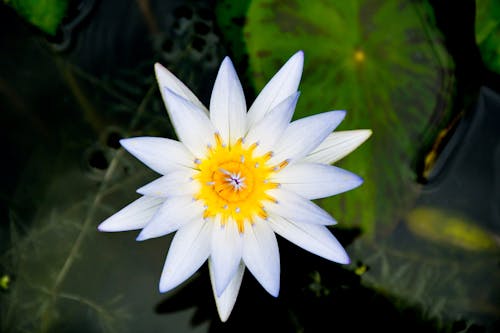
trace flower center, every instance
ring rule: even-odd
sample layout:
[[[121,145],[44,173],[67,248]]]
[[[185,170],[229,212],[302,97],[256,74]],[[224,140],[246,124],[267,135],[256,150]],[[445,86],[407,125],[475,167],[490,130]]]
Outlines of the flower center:
[[[271,166],[268,162],[272,155],[271,151],[261,156],[254,156],[254,151],[257,146],[256,143],[244,148],[242,138],[231,146],[225,145],[218,134],[215,134],[216,142],[215,147],[208,147],[208,153],[204,159],[196,161],[198,173],[193,177],[201,184],[199,192],[195,195],[195,199],[203,201],[205,206],[204,218],[217,218],[223,224],[233,220],[238,225],[239,231],[243,232],[245,220],[253,224],[254,217],[268,218],[263,206],[264,201],[275,201],[275,199],[266,193],[270,189],[277,188],[280,184],[270,181],[271,176],[285,166],[286,162],[281,163],[277,166]]]
[[[220,164],[218,169],[213,174],[213,186],[215,191],[220,197],[228,202],[237,202],[246,199],[252,190],[254,179],[253,172],[244,163],[233,161],[228,161]]]

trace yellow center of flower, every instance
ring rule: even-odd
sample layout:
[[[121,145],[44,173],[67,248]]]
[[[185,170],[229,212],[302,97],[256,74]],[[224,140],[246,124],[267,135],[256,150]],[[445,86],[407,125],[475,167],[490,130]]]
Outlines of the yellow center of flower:
[[[243,233],[245,220],[251,223],[255,217],[268,218],[263,206],[264,201],[275,201],[275,199],[266,193],[270,189],[277,188],[279,184],[269,181],[271,176],[287,165],[285,161],[276,166],[269,165],[268,161],[272,157],[272,152],[256,157],[254,153],[257,143],[245,148],[241,139],[231,146],[225,145],[218,134],[215,134],[216,142],[215,147],[209,147],[207,155],[204,159],[196,161],[198,172],[193,178],[201,184],[199,192],[195,195],[195,199],[203,201],[205,206],[204,217],[218,217],[223,225],[231,220],[236,222],[239,230]]]

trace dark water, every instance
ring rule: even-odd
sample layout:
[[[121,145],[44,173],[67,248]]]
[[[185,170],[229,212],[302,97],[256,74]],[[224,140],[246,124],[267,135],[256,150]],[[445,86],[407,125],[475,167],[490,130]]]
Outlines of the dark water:
[[[500,76],[485,69],[474,40],[474,2],[432,2],[438,27],[444,35],[444,43],[454,62],[455,89],[448,133],[439,150],[439,158],[424,184],[415,184],[419,189],[418,197],[396,221],[390,234],[367,240],[359,228],[337,228],[332,230],[355,260],[351,266],[342,267],[310,254],[280,239],[282,275],[280,297],[272,299],[247,272],[231,319],[223,325],[217,317],[206,266],[182,287],[164,295],[158,292],[158,281],[171,236],[139,243],[135,233],[101,234],[95,230],[99,222],[136,197],[135,189],[154,178],[154,174],[119,148],[119,138],[140,135],[174,137],[155,84],[152,67],[157,60],[165,64],[195,92],[206,105],[220,60],[225,56],[241,52],[228,42],[214,15],[215,1],[104,1],[83,1],[80,10],[73,8],[64,24],[66,32],[51,38],[24,22],[12,9],[0,5],[0,115],[2,151],[0,246],[0,276],[11,280],[1,288],[0,328],[5,332],[168,332],[247,331],[308,332],[376,330],[406,332],[494,332],[500,329],[500,258],[497,244],[484,250],[482,245],[497,242],[500,231]],[[431,206],[445,215],[425,211],[430,227],[413,226],[407,214]],[[416,178],[428,147],[414,147],[420,159],[411,166]],[[255,95],[251,82],[243,82],[250,102]],[[449,235],[443,226],[448,226],[457,232]],[[243,74],[243,61],[236,68]],[[466,238],[477,230],[476,238]],[[233,22],[240,27],[244,19]]]

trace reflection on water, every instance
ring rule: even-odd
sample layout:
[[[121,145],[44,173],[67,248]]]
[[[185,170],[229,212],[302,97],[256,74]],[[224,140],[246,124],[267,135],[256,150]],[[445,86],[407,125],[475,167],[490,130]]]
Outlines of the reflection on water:
[[[232,317],[225,325],[218,321],[206,268],[178,289],[162,296],[158,291],[158,277],[171,239],[167,237],[137,244],[134,233],[103,235],[95,231],[98,223],[136,197],[133,191],[156,176],[119,148],[119,138],[140,135],[174,137],[153,79],[152,64],[158,60],[173,70],[207,103],[217,66],[225,53],[236,56],[242,74],[248,67],[251,36],[238,35],[248,24],[245,12],[251,3],[242,1],[241,8],[224,7],[228,2],[117,0],[100,2],[81,1],[92,7],[71,33],[71,44],[63,51],[54,50],[45,35],[25,23],[8,8],[0,7],[1,36],[0,73],[1,137],[4,143],[0,235],[0,327],[2,332],[129,332],[148,331],[201,332],[274,330],[281,332],[349,331],[376,330],[406,332],[492,332],[498,329],[500,314],[500,269],[498,239],[500,232],[500,140],[499,85],[483,88],[478,96],[478,84],[473,89],[463,66],[482,66],[472,54],[470,64],[455,56],[456,72],[444,72],[439,75],[457,75],[456,114],[464,114],[437,159],[428,184],[385,188],[373,179],[374,154],[368,150],[360,153],[367,177],[370,202],[355,205],[358,212],[369,206],[375,214],[368,224],[389,226],[369,232],[354,218],[345,221],[347,214],[332,231],[347,248],[354,262],[345,268],[300,250],[280,238],[282,285],[279,298],[272,298],[247,274]],[[433,145],[413,138],[414,151],[391,160],[405,161],[406,179],[416,179],[417,162],[408,159]],[[324,76],[313,69],[339,66],[334,57],[325,59],[314,56],[326,51],[318,44],[310,59],[314,78]],[[422,101],[421,105],[435,105],[437,114],[449,107],[451,95],[435,97],[437,101]],[[356,91],[349,81],[329,80],[342,96]],[[385,207],[405,207],[404,211],[393,220],[381,222]],[[323,103],[325,93],[305,83],[303,95],[319,96],[314,103]],[[395,152],[391,141],[376,141],[377,149],[388,155]],[[424,131],[427,137],[438,133],[436,120],[431,117]],[[391,13],[371,13],[365,8],[354,22]],[[401,107],[397,110],[408,123],[414,120],[415,108],[407,112]],[[379,122],[388,114],[370,107],[368,111]],[[417,42],[418,33],[409,29],[406,42]],[[80,11],[72,10],[65,26],[78,19]],[[246,88],[257,84],[251,72],[247,74]],[[412,191],[410,204],[398,202],[407,197],[405,191]],[[383,96],[397,97],[384,84]],[[438,9],[436,19],[440,23],[447,18]],[[392,203],[379,206],[389,192]],[[226,18],[215,17],[215,9],[220,13],[231,12]],[[460,33],[444,31],[450,41]],[[397,1],[399,10],[410,5],[405,1]],[[298,105],[302,112],[316,112],[303,105]],[[356,112],[349,103],[337,106]],[[381,26],[389,31],[398,27],[396,18],[393,27]],[[290,55],[297,47],[292,37]],[[409,89],[404,101],[416,94]],[[385,136],[375,132],[374,141]],[[340,204],[336,218],[344,213]],[[366,51],[363,63],[371,61]],[[471,81],[484,84],[478,76]],[[412,60],[424,61],[413,53]],[[293,9],[293,1],[283,8]],[[467,18],[468,10],[458,13]],[[473,24],[461,26],[471,30]]]
[[[486,230],[478,226],[479,222],[466,219],[456,213],[447,211],[442,211],[438,209],[429,207],[419,207],[409,212],[406,218],[407,226],[411,232],[432,242],[440,243],[444,246],[454,246],[467,251],[497,251],[499,245],[493,233]]]

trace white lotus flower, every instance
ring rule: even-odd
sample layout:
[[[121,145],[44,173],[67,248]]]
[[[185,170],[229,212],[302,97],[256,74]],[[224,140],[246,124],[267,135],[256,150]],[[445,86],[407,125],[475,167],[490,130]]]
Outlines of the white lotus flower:
[[[347,155],[371,135],[371,130],[357,130],[331,133],[345,117],[345,111],[331,111],[290,122],[299,96],[297,91],[303,68],[303,53],[297,51],[263,89],[248,111],[241,85],[230,59],[226,57],[222,63],[215,81],[208,111],[192,92],[170,72],[159,64],[155,66],[157,80],[171,120],[180,141],[153,137],[140,137],[121,140],[123,147],[145,164],[163,176],[137,190],[142,196],[100,224],[98,230],[112,232],[142,229],[136,240],[145,240],[177,231],[170,246],[160,281],[160,292],[166,292],[176,287],[192,275],[208,259],[211,282],[218,312],[222,321],[227,320],[236,301],[245,268],[249,270],[265,289],[273,296],[278,296],[280,281],[280,261],[276,233],[308,251],[332,261],[344,264],[349,262],[348,255],[326,226],[337,223],[332,217],[310,200],[331,196],[358,187],[363,181],[357,176],[330,164]]]

